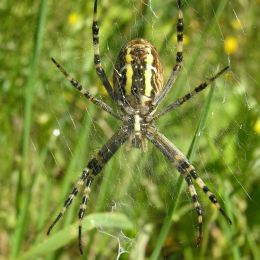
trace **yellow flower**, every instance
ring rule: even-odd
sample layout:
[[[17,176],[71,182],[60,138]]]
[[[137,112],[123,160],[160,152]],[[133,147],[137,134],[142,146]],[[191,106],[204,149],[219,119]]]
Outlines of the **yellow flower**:
[[[228,36],[224,41],[224,49],[227,54],[231,55],[237,52],[239,46],[238,45],[238,41],[236,37],[232,36]]]
[[[259,134],[260,134],[260,119],[256,119],[258,120],[256,121],[253,128],[256,133]]]
[[[80,20],[80,15],[78,13],[74,12],[70,14],[68,18],[68,20],[69,24],[74,25]]]

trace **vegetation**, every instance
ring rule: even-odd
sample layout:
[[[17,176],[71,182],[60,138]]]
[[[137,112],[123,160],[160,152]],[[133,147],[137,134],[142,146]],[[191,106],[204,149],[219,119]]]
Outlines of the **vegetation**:
[[[212,206],[202,192],[197,190],[204,209],[204,238],[200,248],[196,248],[197,219],[187,189],[170,163],[151,144],[146,155],[135,149],[127,152],[123,146],[95,181],[84,221],[84,255],[80,257],[77,240],[77,214],[81,197],[76,199],[64,217],[47,238],[46,230],[61,208],[64,200],[79,177],[85,164],[121,123],[95,107],[70,86],[51,62],[50,57],[54,57],[92,93],[111,104],[95,72],[93,64],[93,52],[91,30],[93,1],[17,1],[4,1],[0,3],[1,22],[0,41],[0,101],[2,105],[0,115],[0,177],[1,189],[0,212],[0,259],[116,259],[120,254],[120,259],[231,259],[260,259],[260,231],[259,188],[260,144],[259,85],[260,35],[255,33],[259,25],[260,1],[236,0],[231,2],[226,0],[214,1],[184,1],[185,34],[184,65],[181,75],[164,103],[168,104],[190,90],[228,64],[232,68],[212,86],[198,96],[158,121],[158,128],[189,157],[199,173],[215,193],[234,222],[231,227]],[[176,1],[139,1],[100,0],[98,14],[101,26],[100,32],[102,60],[107,73],[111,77],[116,56],[122,45],[132,38],[143,37],[152,42],[160,52],[165,71],[165,81],[175,61],[177,5]]]

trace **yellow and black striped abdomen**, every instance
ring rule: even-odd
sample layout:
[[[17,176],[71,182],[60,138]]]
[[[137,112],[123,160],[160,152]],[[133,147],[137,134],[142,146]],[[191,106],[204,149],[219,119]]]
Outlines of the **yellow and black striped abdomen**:
[[[114,91],[116,95],[121,101],[129,103],[134,108],[140,105],[143,106],[148,105],[163,88],[163,74],[162,67],[159,56],[155,48],[148,41],[141,39],[137,39],[129,42],[122,48],[117,58],[114,70],[113,79]]]

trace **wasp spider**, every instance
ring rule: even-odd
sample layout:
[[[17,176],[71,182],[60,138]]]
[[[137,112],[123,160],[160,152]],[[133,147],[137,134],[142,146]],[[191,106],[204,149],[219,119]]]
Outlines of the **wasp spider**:
[[[90,161],[86,165],[80,178],[72,190],[65,202],[63,208],[49,228],[47,234],[49,234],[54,226],[64,214],[67,209],[71,204],[74,198],[82,188],[84,186],[83,196],[78,215],[79,222],[78,231],[78,240],[80,252],[83,253],[81,237],[82,229],[82,222],[91,189],[92,184],[95,178],[101,171],[104,166],[122,145],[127,142],[129,147],[133,146],[146,151],[148,140],[172,163],[184,178],[188,186],[190,195],[191,196],[198,219],[198,227],[197,244],[200,244],[202,237],[202,211],[193,182],[195,181],[199,188],[202,189],[209,199],[231,225],[231,221],[217,200],[215,196],[209,189],[204,182],[198,175],[195,169],[179,149],[162,134],[157,129],[154,123],[156,119],[178,107],[204,89],[226,71],[228,66],[221,70],[214,76],[197,86],[194,90],[175,101],[158,112],[156,112],[158,106],[172,88],[181,69],[183,60],[183,22],[182,1],[178,0],[177,39],[177,45],[176,62],[169,78],[164,85],[163,80],[163,70],[159,55],[153,45],[146,40],[140,38],[129,41],[119,52],[115,65],[113,75],[113,88],[110,83],[104,70],[101,63],[99,47],[99,28],[97,20],[97,0],[95,0],[92,31],[93,35],[94,57],[96,72],[107,92],[120,112],[117,112],[101,100],[94,97],[76,80],[70,76],[64,68],[54,59],[51,59],[57,67],[72,85],[89,100],[100,108],[107,112],[112,116],[122,121],[122,125],[116,132]]]

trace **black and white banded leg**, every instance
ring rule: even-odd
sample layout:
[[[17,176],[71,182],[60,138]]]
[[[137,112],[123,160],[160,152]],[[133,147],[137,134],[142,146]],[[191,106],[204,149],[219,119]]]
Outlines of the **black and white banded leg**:
[[[97,17],[97,0],[95,0],[94,7],[94,11],[92,28],[92,32],[94,51],[94,65],[95,63],[96,72],[98,76],[102,82],[108,93],[114,101],[115,99],[115,97],[112,86],[111,85],[103,68],[101,62],[99,44],[99,29]]]
[[[66,211],[71,204],[74,198],[78,193],[81,189],[83,185],[89,174],[89,169],[87,168],[85,168],[80,178],[77,183],[73,188],[70,194],[66,200],[65,199],[64,205],[61,211],[57,216],[56,218],[52,223],[48,229],[47,234],[48,235],[49,235],[52,229],[56,224],[64,215]]]
[[[190,193],[197,216],[198,228],[197,242],[197,246],[201,243],[202,237],[202,227],[203,221],[202,210],[201,206],[199,202],[197,193],[192,181],[192,177],[187,173],[187,168],[191,165],[183,155],[176,152],[177,153],[172,153],[173,155],[174,160],[173,162],[178,171],[182,174],[188,186],[189,193]]]
[[[176,59],[176,63],[169,78],[166,83],[161,92],[160,95],[157,96],[152,103],[152,107],[156,107],[162,100],[167,94],[170,90],[175,82],[181,69],[183,61],[183,37],[184,25],[183,20],[182,1],[178,0],[178,12],[177,31],[177,46]]]
[[[87,91],[79,82],[69,75],[69,73],[63,68],[61,64],[59,64],[54,58],[50,58],[53,62],[65,77],[71,84],[74,88],[75,88],[89,100],[94,104],[101,108],[101,109],[105,111],[114,117],[118,119],[122,120],[122,119],[119,114],[115,113],[111,107],[101,100],[96,98]]]
[[[221,70],[212,77],[208,79],[202,83],[197,86],[194,90],[186,94],[182,97],[177,99],[176,101],[169,105],[164,108],[164,109],[153,116],[153,119],[156,119],[167,113],[183,104],[184,103],[203,90],[229,69],[229,65]]]
[[[185,180],[188,186],[189,190],[189,192],[191,196],[193,203],[195,209],[197,214],[198,220],[198,227],[197,242],[197,246],[199,246],[201,242],[202,238],[202,225],[203,221],[202,210],[201,206],[198,200],[198,196],[196,190],[194,186],[190,175],[186,175]],[[184,175],[185,177],[185,174]]]
[[[203,180],[199,177],[194,168],[191,164],[188,169],[188,172],[191,176],[196,182],[198,186],[199,186],[208,197],[211,202],[220,212],[225,218],[229,224],[232,224],[232,222],[230,218],[229,218],[224,210],[220,205],[216,197],[209,189]]]
[[[180,173],[180,174],[184,176],[185,180],[189,187],[189,191],[192,197],[198,218],[198,233],[197,244],[201,243],[202,235],[202,212],[195,189],[192,183],[192,179],[194,179],[199,187],[201,188],[208,197],[211,202],[220,212],[225,218],[230,225],[232,222],[218,202],[215,195],[211,192],[204,182],[197,174],[194,168],[180,150],[169,141],[165,136],[158,132],[155,127],[149,127],[146,136],[163,154],[167,158],[174,164],[176,168]]]
[[[87,179],[86,183],[86,187],[85,187],[83,195],[82,200],[78,214],[79,223],[78,230],[78,241],[79,247],[81,254],[83,254],[82,243],[82,220],[84,216],[87,204],[89,197],[89,195],[91,191],[91,186],[93,182],[94,178],[95,177],[91,176]]]
[[[64,214],[66,210],[71,204],[74,198],[78,193],[80,189],[85,182],[86,186],[83,193],[82,201],[78,215],[79,219],[79,224],[78,237],[80,252],[83,253],[82,248],[82,241],[81,237],[82,231],[82,221],[85,211],[87,203],[91,189],[91,186],[95,176],[102,170],[104,166],[109,160],[116,152],[125,142],[129,136],[128,128],[123,126],[117,131],[99,151],[96,156],[91,159],[85,168],[81,177],[66,200],[63,208],[54,221],[50,226],[47,232],[48,236],[54,226],[61,218]]]

